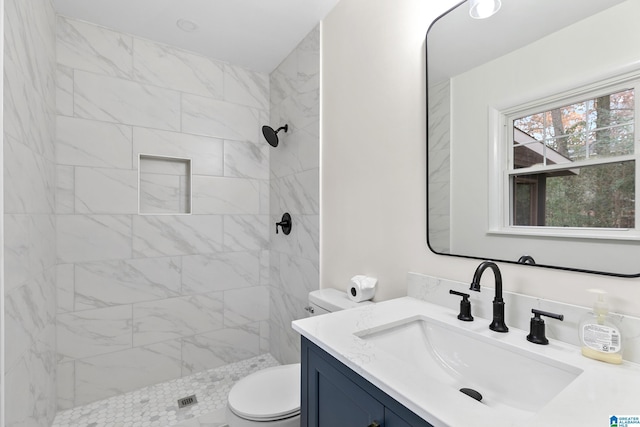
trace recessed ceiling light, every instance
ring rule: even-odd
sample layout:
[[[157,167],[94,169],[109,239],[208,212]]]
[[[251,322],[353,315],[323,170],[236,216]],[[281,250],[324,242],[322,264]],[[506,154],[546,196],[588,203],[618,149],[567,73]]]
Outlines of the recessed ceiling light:
[[[496,13],[501,7],[501,0],[470,0],[469,4],[470,10],[470,16],[475,19],[484,19],[489,17]]]
[[[182,18],[177,20],[176,24],[178,28],[186,32],[191,32],[195,31],[198,27],[198,25],[194,22],[188,19]]]

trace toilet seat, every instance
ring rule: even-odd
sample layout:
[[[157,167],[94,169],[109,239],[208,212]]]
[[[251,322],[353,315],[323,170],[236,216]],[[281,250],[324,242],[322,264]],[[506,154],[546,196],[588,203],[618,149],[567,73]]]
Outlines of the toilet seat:
[[[283,419],[295,416],[300,413],[300,374],[301,366],[299,363],[268,368],[254,373],[237,382],[232,388],[228,396],[228,407],[236,415],[247,420],[264,422]]]

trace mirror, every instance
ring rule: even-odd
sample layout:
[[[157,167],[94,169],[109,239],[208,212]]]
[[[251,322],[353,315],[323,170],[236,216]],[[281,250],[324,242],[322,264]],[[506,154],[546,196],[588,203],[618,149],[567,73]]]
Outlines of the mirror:
[[[633,94],[637,83],[640,90],[640,29],[636,22],[640,12],[640,1],[630,0],[502,0],[502,8],[492,17],[482,20],[470,19],[468,3],[463,2],[440,17],[431,25],[426,38],[427,72],[428,153],[427,242],[432,251],[438,254],[532,264],[538,266],[624,277],[640,277],[640,226],[636,215],[640,201],[635,195],[636,188],[640,189],[640,171],[636,171],[636,157],[640,151],[639,133],[634,131],[635,110],[624,124],[628,151],[608,164],[632,174],[626,181],[624,221],[613,221],[602,226],[565,224],[548,225],[552,216],[549,186],[556,176],[586,177],[585,171],[607,161],[597,155],[595,134],[622,125],[618,122],[595,129],[587,122],[597,114],[586,112],[580,124],[551,129],[549,142],[528,128],[524,133],[515,125],[536,116],[545,117],[570,105],[594,105],[602,99],[614,99],[616,93]],[[588,154],[574,161],[574,148],[560,150],[557,143],[571,128],[586,128],[582,150]],[[541,183],[530,201],[536,208],[522,207],[521,182]],[[611,209],[585,203],[575,211],[585,219],[605,211],[612,218]],[[532,208],[542,219],[533,225],[514,222],[517,205],[521,216]],[[514,173],[516,148],[528,152],[530,160],[518,176]],[[555,197],[566,201],[580,186],[568,183]],[[580,189],[585,201],[595,190]],[[543,126],[552,127],[550,118]],[[613,193],[610,187],[600,193]],[[640,105],[636,99],[630,105]]]

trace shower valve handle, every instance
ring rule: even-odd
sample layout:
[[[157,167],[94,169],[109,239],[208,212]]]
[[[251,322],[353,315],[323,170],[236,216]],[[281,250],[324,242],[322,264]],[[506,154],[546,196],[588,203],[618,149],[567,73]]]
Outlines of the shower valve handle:
[[[281,227],[282,230],[285,235],[289,235],[291,231],[292,226],[292,222],[291,217],[289,213],[284,213],[282,217],[281,221],[276,223],[276,235],[279,232],[278,227]]]

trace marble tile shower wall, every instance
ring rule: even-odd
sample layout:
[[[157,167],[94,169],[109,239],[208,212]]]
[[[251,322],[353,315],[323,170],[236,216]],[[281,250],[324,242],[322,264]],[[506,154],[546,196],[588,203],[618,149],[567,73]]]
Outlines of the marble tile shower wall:
[[[428,162],[429,174],[428,178],[429,196],[429,242],[432,248],[439,252],[446,253],[450,252],[450,118],[449,114],[450,108],[450,84],[448,80],[429,88],[429,157]]]
[[[57,24],[57,259],[58,311],[57,315],[58,403],[61,410],[149,385],[255,356],[268,350],[269,288],[269,146],[260,141],[260,126],[268,121],[269,81],[266,75],[69,18],[59,17]],[[138,215],[138,154],[192,158],[192,215]],[[166,184],[166,175],[145,184],[159,194],[169,195],[177,188]]]
[[[281,135],[279,147],[271,150],[270,168],[271,172],[271,223],[278,222],[285,211],[292,214],[293,227],[290,235],[277,234],[271,226],[271,271],[270,352],[282,363],[298,362],[300,357],[300,337],[291,327],[291,321],[305,317],[309,292],[319,288],[319,136],[320,30],[319,25],[308,34],[298,46],[270,75],[271,95],[270,122],[274,127],[289,123],[289,131]]]
[[[4,317],[3,321],[5,369],[2,373],[4,386],[4,414],[0,413],[6,426],[50,426],[56,411],[55,391],[56,365],[55,316],[55,177],[55,13],[50,0],[5,0],[4,5],[4,91],[3,106],[4,240]]]

